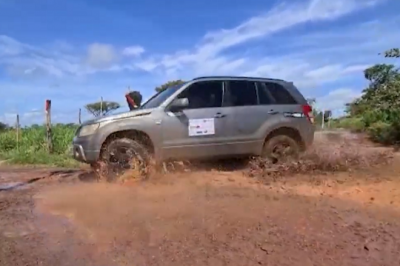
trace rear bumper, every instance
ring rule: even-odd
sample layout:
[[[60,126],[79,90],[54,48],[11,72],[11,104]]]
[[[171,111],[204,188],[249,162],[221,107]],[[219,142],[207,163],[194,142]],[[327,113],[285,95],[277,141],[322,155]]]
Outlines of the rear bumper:
[[[76,160],[81,162],[90,164],[95,162],[99,159],[100,151],[99,146],[94,143],[91,139],[87,138],[74,138],[71,149],[71,156]]]

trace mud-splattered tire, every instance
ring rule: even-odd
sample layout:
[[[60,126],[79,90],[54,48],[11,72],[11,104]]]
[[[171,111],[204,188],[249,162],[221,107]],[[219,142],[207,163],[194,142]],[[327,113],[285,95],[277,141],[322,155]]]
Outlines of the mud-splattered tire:
[[[300,151],[300,145],[292,138],[288,136],[284,135],[278,135],[274,136],[266,141],[263,148],[262,157],[269,159],[274,163],[291,158],[298,158]]]
[[[108,182],[112,182],[131,177],[127,175],[130,175],[135,178],[146,179],[149,173],[149,164],[151,156],[149,154],[145,146],[135,140],[127,138],[120,138],[110,141],[104,148],[101,155],[101,160],[96,164],[98,168],[97,171],[100,179]]]

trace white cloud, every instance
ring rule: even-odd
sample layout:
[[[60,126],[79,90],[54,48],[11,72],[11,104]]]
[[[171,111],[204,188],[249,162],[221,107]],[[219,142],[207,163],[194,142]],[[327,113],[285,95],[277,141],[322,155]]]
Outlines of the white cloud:
[[[117,54],[113,46],[111,45],[106,44],[94,43],[88,47],[86,62],[90,67],[97,68],[106,68],[112,66],[112,64],[116,62],[118,58]]]
[[[122,54],[125,56],[130,56],[134,57],[139,56],[145,52],[145,49],[143,47],[139,46],[131,46],[123,49]]]
[[[344,104],[352,102],[355,99],[361,96],[362,93],[358,90],[351,88],[340,88],[330,92],[326,95],[321,97],[316,98],[316,107],[321,110],[323,109],[325,110],[329,110],[336,111],[344,108]]]
[[[280,5],[263,15],[254,17],[231,29],[225,29],[207,33],[200,44],[192,51],[184,50],[171,55],[165,55],[160,58],[153,58],[151,61],[147,60],[145,66],[154,65],[153,69],[158,66],[169,69],[174,68],[180,70],[184,69],[188,64],[192,64],[197,72],[210,72],[210,67],[209,62],[213,60],[221,52],[231,47],[259,38],[269,36],[277,32],[308,22],[331,20],[350,13],[356,10],[365,8],[383,1],[383,0],[312,0],[305,3],[289,5]],[[211,66],[211,71],[215,69]],[[156,64],[157,60],[160,63]]]
[[[30,45],[22,43],[10,37],[2,35],[4,36],[0,36],[0,67],[4,66],[7,72],[12,75],[23,76],[28,76],[29,74],[40,75],[48,74],[57,77],[62,77],[68,74],[77,74],[81,72],[83,68],[79,63],[79,59],[74,56],[59,53],[56,51],[44,49]]]
[[[22,53],[25,47],[20,43],[13,39],[7,36],[1,35],[0,36],[0,56],[11,56],[18,55]]]

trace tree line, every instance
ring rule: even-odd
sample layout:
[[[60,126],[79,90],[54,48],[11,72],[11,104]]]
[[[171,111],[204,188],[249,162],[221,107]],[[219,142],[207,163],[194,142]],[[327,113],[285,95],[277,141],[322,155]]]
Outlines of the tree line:
[[[372,140],[385,144],[399,144],[400,140],[400,70],[398,66],[394,64],[376,64],[364,70],[364,76],[369,84],[362,92],[362,96],[351,102],[346,104],[346,116],[336,120],[338,126],[349,128],[356,131],[360,131],[368,133]],[[400,58],[400,48],[394,48],[379,54],[386,58],[394,60]]]

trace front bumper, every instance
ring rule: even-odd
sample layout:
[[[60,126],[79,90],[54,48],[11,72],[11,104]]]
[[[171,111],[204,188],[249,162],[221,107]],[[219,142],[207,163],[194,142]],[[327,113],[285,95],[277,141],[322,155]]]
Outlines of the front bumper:
[[[96,162],[99,158],[100,152],[99,146],[95,145],[90,139],[86,138],[77,138],[75,137],[72,144],[71,149],[71,156],[76,160],[84,163],[88,163],[88,164]]]

